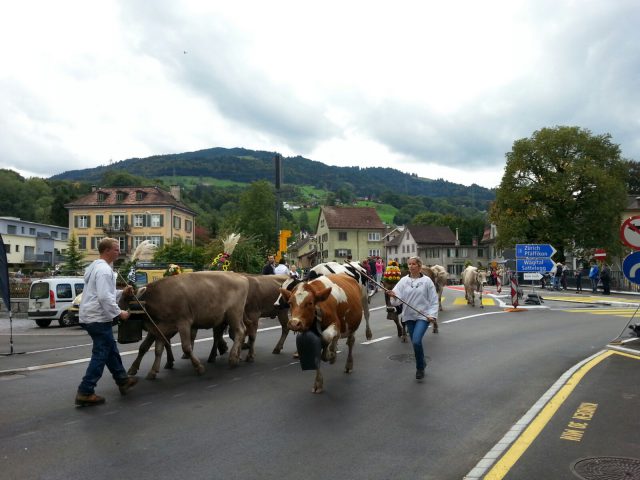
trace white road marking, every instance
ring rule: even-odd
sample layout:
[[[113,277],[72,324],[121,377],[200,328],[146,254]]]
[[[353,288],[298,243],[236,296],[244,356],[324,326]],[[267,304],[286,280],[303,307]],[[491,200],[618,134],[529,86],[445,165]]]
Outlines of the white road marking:
[[[362,342],[361,341],[361,345],[367,345],[379,342],[393,337],[389,336],[383,336],[385,337],[376,338],[368,341]]]

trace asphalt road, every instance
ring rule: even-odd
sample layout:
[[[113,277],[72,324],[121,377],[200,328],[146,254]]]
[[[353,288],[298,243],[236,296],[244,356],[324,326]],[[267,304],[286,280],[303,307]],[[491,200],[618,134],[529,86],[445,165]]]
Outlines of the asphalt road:
[[[447,288],[439,335],[429,332],[424,341],[429,362],[425,381],[416,382],[411,346],[400,342],[383,308],[372,311],[373,342],[366,344],[362,328],[354,352],[354,373],[343,374],[345,355],[340,354],[335,365],[323,364],[325,391],[319,395],[310,394],[315,372],[302,371],[293,356],[295,338],[290,334],[281,355],[270,354],[280,334],[273,321],[265,318],[256,343],[256,362],[229,369],[224,355],[200,377],[175,347],[176,369],[162,370],[156,381],[143,380],[152,360],[150,353],[143,360],[140,383],[124,398],[107,374],[101,381],[96,392],[107,397],[107,403],[100,407],[74,408],[73,399],[90,353],[89,337],[79,328],[42,330],[23,320],[14,320],[14,350],[34,352],[0,357],[0,470],[3,478],[44,479],[182,478],[205,479],[462,479],[566,370],[600,350],[624,328],[628,320],[625,316],[593,314],[596,309],[557,302],[549,308],[507,313],[497,305],[473,309],[459,302],[460,292]],[[210,332],[200,332],[195,353],[205,360],[211,347]],[[136,344],[120,346],[126,368],[132,363]],[[7,320],[2,320],[0,339],[4,352],[8,351]],[[371,306],[381,306],[378,294]]]

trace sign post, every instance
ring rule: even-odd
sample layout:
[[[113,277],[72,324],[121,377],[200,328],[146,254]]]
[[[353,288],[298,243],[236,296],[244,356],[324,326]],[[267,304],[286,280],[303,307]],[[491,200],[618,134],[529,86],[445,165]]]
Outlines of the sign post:
[[[620,237],[623,243],[631,248],[635,250],[640,250],[640,216],[633,216],[626,219],[622,224],[620,230]]]
[[[552,270],[554,263],[551,257],[556,253],[556,249],[549,244],[516,244],[516,271],[524,274],[524,280],[531,280],[532,291],[535,292],[534,280],[538,280],[542,278],[542,274]],[[517,308],[517,299],[515,305]],[[539,302],[540,297],[537,295]]]

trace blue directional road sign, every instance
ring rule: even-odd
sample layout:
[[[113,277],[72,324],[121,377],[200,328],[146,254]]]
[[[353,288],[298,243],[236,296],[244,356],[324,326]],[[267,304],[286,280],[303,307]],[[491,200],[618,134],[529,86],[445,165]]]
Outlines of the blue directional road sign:
[[[541,273],[551,271],[554,265],[554,261],[549,258],[516,258],[516,272],[537,272]]]
[[[640,251],[629,254],[624,260],[623,263],[623,272],[625,276],[629,281],[633,283],[640,284]]]
[[[557,251],[554,247],[549,244],[516,244],[516,258],[550,258]]]

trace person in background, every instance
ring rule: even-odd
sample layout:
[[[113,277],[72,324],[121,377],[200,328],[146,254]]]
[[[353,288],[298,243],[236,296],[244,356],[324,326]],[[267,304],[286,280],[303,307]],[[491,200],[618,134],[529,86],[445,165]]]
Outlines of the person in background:
[[[264,275],[268,275],[275,274],[275,259],[274,255],[268,255],[268,259],[267,264],[263,266],[262,273]]]
[[[603,288],[603,295],[610,295],[611,274],[611,270],[607,263],[603,263],[602,270],[600,274],[600,279],[602,280]]]
[[[597,293],[597,287],[599,279],[599,269],[595,261],[592,261],[591,264],[590,270],[588,276],[591,282],[592,289],[592,293]]]
[[[560,290],[561,288],[561,280],[563,275],[564,267],[562,263],[558,262],[556,265],[556,269],[554,279],[554,289],[556,290]]]
[[[285,274],[289,275],[290,271],[286,264],[284,257],[282,257],[274,269],[274,273],[277,274]]]
[[[400,299],[405,302],[403,321],[406,325],[414,350],[416,362],[416,380],[424,379],[426,364],[422,340],[428,329],[430,323],[437,320],[439,309],[439,301],[435,286],[429,277],[421,273],[422,261],[417,257],[410,257],[408,261],[409,275],[402,277],[392,290],[387,291],[392,305],[401,305]]]
[[[383,272],[385,267],[381,257],[378,256],[376,260],[376,282],[380,284],[382,280]]]
[[[577,266],[574,274],[576,282],[576,293],[581,293],[582,291],[582,266],[583,265],[579,264]]]
[[[113,263],[120,255],[119,240],[107,237],[100,241],[98,247],[100,258],[91,263],[85,272],[84,279],[85,284],[79,311],[79,323],[91,336],[93,344],[91,358],[85,374],[78,388],[75,400],[76,406],[92,406],[105,403],[105,398],[94,393],[106,365],[119,389],[121,395],[125,395],[129,389],[137,383],[137,377],[129,377],[123,366],[116,342],[113,335],[112,322],[119,320],[126,321],[130,316],[129,312],[120,309],[117,302],[123,292],[129,295],[133,295],[133,288],[128,286],[122,291],[116,291],[116,275],[112,268]]]
[[[562,264],[561,285],[563,290],[567,290],[568,288],[568,283],[567,285],[568,277],[568,268],[565,262]]]
[[[294,264],[292,264],[290,268],[290,270],[289,274],[291,278],[298,279],[300,278],[300,274],[299,273],[296,265]]]

